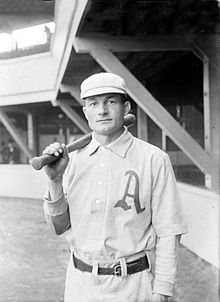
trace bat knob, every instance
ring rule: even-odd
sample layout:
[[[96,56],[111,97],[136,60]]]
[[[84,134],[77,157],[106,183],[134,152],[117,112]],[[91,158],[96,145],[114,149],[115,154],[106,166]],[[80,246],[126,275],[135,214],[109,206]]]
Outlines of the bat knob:
[[[51,163],[57,160],[58,158],[52,155],[46,154],[39,157],[36,157],[32,158],[31,163],[32,167],[36,170],[40,170],[41,169],[46,165]]]

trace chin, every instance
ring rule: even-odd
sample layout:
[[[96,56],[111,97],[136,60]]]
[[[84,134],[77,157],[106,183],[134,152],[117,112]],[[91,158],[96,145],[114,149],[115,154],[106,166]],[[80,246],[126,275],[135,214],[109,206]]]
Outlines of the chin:
[[[99,127],[101,128],[96,128],[95,131],[97,134],[105,136],[109,136],[107,135],[111,136],[120,132],[121,132],[122,128],[120,127],[121,128],[116,127],[118,128],[112,127],[101,127],[103,128]]]
[[[96,129],[95,132],[100,135],[109,135],[113,133],[114,131],[111,129]]]

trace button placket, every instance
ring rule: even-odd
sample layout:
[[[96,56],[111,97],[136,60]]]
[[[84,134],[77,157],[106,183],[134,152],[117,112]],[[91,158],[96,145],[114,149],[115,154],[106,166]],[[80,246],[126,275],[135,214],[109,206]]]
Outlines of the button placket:
[[[91,206],[90,226],[89,229],[89,237],[93,239],[99,239],[101,234],[102,229],[102,225],[104,217],[106,198],[106,189],[107,169],[106,164],[103,164],[108,162],[108,152],[106,149],[102,148],[97,156],[98,155],[99,162],[97,168],[96,178],[97,178],[94,182],[95,186],[94,191],[95,192]]]

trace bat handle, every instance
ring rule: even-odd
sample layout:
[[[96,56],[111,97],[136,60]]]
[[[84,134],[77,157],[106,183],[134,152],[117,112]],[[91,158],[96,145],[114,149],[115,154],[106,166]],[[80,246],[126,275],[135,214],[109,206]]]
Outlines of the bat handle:
[[[41,169],[46,165],[50,164],[60,158],[58,155],[58,157],[53,155],[46,154],[38,157],[34,157],[31,161],[31,163],[32,167],[36,170],[40,170]],[[74,151],[78,149],[80,149],[84,147],[90,142],[92,137],[92,133],[88,133],[90,134],[85,135],[79,139],[67,145],[67,152],[69,153]]]
[[[35,170],[39,170],[43,168],[44,166],[49,164],[59,159],[59,156],[57,157],[53,155],[46,154],[38,157],[34,157],[30,162],[32,166]],[[79,139],[67,145],[67,149],[68,153],[72,152],[78,149],[80,149],[84,147],[90,142],[92,137],[92,133],[88,133],[90,134],[85,135]],[[133,114],[129,114],[124,117],[124,125],[129,127],[130,126],[135,122],[135,117]]]

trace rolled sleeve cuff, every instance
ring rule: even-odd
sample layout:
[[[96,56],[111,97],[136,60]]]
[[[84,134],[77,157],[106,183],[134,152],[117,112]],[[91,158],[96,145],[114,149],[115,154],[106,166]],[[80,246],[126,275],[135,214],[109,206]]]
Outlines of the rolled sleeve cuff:
[[[51,200],[49,191],[43,199],[44,203],[44,207],[46,214],[48,214],[50,216],[56,216],[61,215],[67,211],[68,205],[68,204],[65,197],[63,193],[61,195],[57,200]]]
[[[158,237],[162,237],[178,235],[185,234],[188,232],[188,229],[186,225],[183,225],[175,224],[171,226],[161,225],[155,225],[155,227],[156,233]]]
[[[166,282],[154,279],[156,280],[154,280],[153,293],[155,293],[168,296],[173,296],[174,286],[173,284]]]

